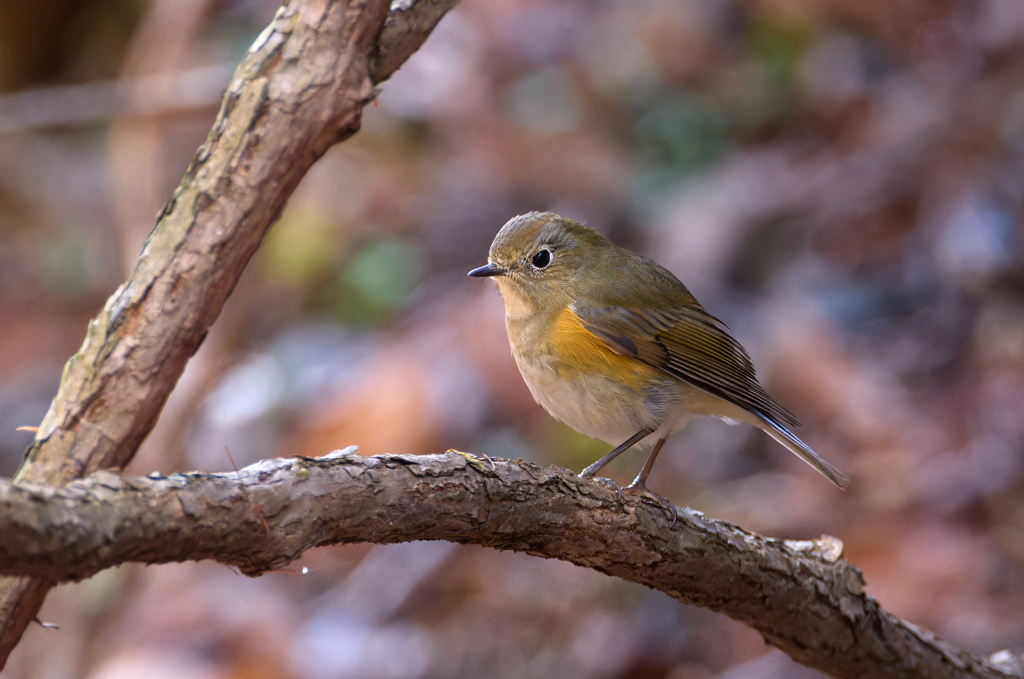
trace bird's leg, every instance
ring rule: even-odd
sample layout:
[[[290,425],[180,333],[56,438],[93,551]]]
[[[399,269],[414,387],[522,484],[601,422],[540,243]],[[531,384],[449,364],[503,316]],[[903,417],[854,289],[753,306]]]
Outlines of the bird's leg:
[[[652,430],[641,430],[603,457],[583,470],[580,474],[581,477],[593,476],[597,480],[599,480],[613,486],[617,493],[619,501],[622,502],[622,489],[614,480],[596,476],[596,472],[613,460],[619,455],[634,445],[646,436],[650,434]]]
[[[592,476],[622,453],[651,433],[651,430],[641,430],[628,439],[609,453],[583,470],[579,476]]]
[[[677,509],[668,499],[649,490],[646,486],[646,481],[653,467],[655,461],[667,439],[662,437],[656,444],[635,480],[623,490],[629,493],[644,496],[669,514],[673,526],[677,519]]]

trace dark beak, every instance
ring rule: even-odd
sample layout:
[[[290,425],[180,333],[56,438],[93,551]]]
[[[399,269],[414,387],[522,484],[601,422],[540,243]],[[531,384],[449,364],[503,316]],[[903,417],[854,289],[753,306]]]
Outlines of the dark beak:
[[[489,264],[477,268],[470,271],[467,275],[473,277],[487,277],[500,276],[506,274],[505,270],[493,264],[489,263]]]

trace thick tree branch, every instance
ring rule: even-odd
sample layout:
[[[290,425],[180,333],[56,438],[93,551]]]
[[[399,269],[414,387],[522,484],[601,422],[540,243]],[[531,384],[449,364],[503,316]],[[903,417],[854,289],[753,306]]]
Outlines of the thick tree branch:
[[[40,575],[53,582],[81,579],[117,564],[213,559],[253,576],[281,566],[313,546],[355,542],[389,543],[428,539],[470,543],[561,559],[663,591],[681,601],[719,611],[750,625],[799,662],[840,677],[1020,677],[1024,674],[968,654],[886,613],[864,590],[861,572],[840,558],[841,542],[827,537],[811,542],[782,542],[765,538],[683,508],[673,526],[660,509],[622,499],[614,490],[561,469],[499,460],[487,461],[452,451],[443,455],[361,457],[345,450],[325,457],[267,460],[230,474],[193,474],[128,479],[104,470],[62,488],[0,482],[0,573]]]
[[[153,426],[163,404],[266,232],[307,170],[330,146],[358,131],[362,108],[374,98],[374,85],[389,76],[422,42],[439,19],[457,0],[427,1],[397,12],[388,24],[388,0],[288,0],[244,57],[231,80],[210,134],[159,217],[130,278],[111,297],[90,325],[80,351],[67,362],[58,392],[15,479],[21,481],[59,485],[99,469],[124,467]],[[0,670],[50,588],[46,581],[23,578],[0,578]]]

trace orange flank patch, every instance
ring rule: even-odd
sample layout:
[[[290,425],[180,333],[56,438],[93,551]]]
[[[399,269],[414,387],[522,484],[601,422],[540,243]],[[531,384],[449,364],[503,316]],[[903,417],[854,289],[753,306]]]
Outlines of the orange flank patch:
[[[546,350],[559,359],[560,365],[558,369],[559,376],[565,379],[573,379],[578,371],[587,374],[597,373],[616,378],[630,387],[639,389],[653,381],[659,380],[664,377],[653,368],[629,356],[619,354],[612,350],[606,342],[583,327],[577,316],[567,306],[557,317],[548,336]]]

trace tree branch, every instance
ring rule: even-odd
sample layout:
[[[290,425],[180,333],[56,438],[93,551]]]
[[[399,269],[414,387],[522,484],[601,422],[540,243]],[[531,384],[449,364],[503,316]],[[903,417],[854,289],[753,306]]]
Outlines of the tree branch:
[[[267,460],[230,474],[191,473],[128,479],[104,470],[61,488],[0,481],[0,573],[41,576],[52,582],[79,580],[122,562],[160,563],[211,558],[253,576],[284,565],[310,547],[351,542],[390,543],[428,539],[475,544],[560,559],[658,589],[683,602],[722,612],[757,629],[765,639],[802,663],[840,677],[1024,677],[1005,654],[999,665],[956,649],[927,632],[894,618],[863,592],[862,573],[841,558],[842,543],[831,537],[805,542],[780,542],[683,508],[673,526],[660,509],[622,498],[609,487],[559,468],[498,460],[486,461],[453,450],[443,455],[359,457],[348,449],[323,457]]]
[[[198,150],[181,183],[161,213],[132,274],[91,322],[81,349],[66,363],[59,390],[15,479],[20,481],[60,485],[100,469],[124,467],[151,429],[170,392],[265,234],[307,169],[332,145],[358,131],[363,107],[374,98],[374,85],[389,76],[422,42],[439,19],[457,0],[425,0],[389,18],[388,0],[288,0],[246,54],[232,78],[207,141]],[[50,588],[45,581],[23,577],[0,579],[0,670]]]

